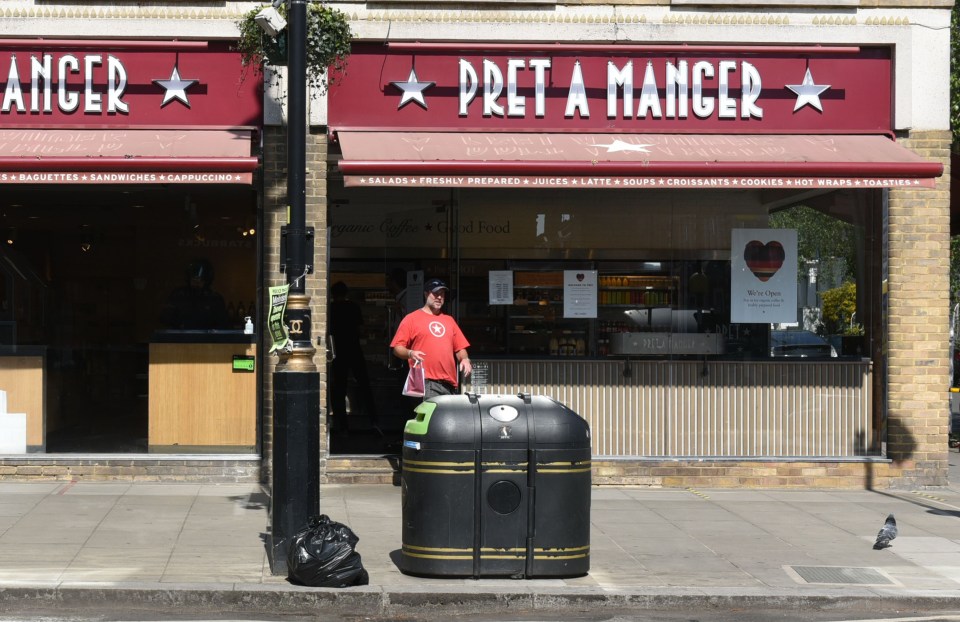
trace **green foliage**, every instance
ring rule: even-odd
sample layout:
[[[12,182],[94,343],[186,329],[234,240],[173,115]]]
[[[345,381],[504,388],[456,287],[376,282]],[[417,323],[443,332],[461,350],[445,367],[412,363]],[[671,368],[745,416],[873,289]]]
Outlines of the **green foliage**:
[[[841,286],[822,292],[822,313],[827,325],[827,332],[831,334],[863,335],[863,327],[858,323],[851,321],[856,311],[857,288],[853,281],[846,281]]]
[[[955,236],[951,238],[950,247],[950,294],[951,306],[956,303],[960,303],[960,236]]]
[[[806,262],[820,260],[821,279],[829,283],[834,275],[848,280],[855,278],[857,235],[856,227],[806,206],[795,206],[770,215],[769,223],[772,228],[796,229],[798,233],[798,267],[801,279],[805,278]],[[845,273],[836,275],[826,274],[839,263],[827,261],[831,258],[844,258]]]
[[[346,16],[340,11],[316,2],[310,2],[307,12],[307,58],[306,62],[307,82],[310,87],[324,91],[327,85],[328,70],[331,66],[338,75],[343,71],[349,54],[352,35]],[[241,54],[243,67],[252,67],[259,72],[264,65],[281,66],[287,63],[286,29],[274,37],[265,34],[256,23],[254,17],[265,7],[260,7],[249,11],[237,24],[241,34],[236,47]],[[286,3],[277,9],[282,16],[287,17]]]
[[[955,147],[960,141],[960,4],[955,4],[952,11],[951,20],[951,45],[950,88],[950,119],[953,136],[953,140]]]

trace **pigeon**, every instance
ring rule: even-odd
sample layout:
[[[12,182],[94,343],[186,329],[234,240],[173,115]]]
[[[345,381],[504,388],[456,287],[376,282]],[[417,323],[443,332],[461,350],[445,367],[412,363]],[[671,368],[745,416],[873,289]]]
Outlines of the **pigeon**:
[[[872,549],[880,550],[889,547],[892,540],[896,538],[898,531],[896,521],[893,514],[888,515],[884,524],[880,530]]]

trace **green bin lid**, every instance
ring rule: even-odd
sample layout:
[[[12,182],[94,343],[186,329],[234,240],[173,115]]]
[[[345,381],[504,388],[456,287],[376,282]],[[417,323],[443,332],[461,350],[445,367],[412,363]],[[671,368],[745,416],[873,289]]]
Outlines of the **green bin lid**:
[[[436,402],[426,401],[418,405],[414,410],[416,417],[407,421],[404,428],[404,433],[412,435],[425,435],[428,430],[430,420],[437,406]]]

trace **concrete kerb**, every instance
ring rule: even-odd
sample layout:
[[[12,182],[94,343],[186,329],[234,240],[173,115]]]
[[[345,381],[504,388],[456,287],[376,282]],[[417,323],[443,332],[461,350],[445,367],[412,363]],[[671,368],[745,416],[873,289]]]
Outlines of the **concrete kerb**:
[[[139,614],[175,611],[179,614],[257,615],[314,615],[319,611],[342,614],[376,616],[430,616],[431,612],[454,611],[461,614],[514,614],[524,612],[638,611],[715,610],[876,610],[891,609],[921,611],[960,610],[960,592],[921,592],[897,593],[858,588],[812,593],[787,592],[762,589],[740,590],[681,588],[647,588],[629,591],[613,591],[598,589],[473,589],[469,587],[440,591],[433,589],[393,591],[378,587],[357,587],[344,589],[316,588],[286,585],[235,584],[231,586],[171,585],[165,587],[107,584],[75,584],[69,586],[29,585],[0,587],[0,610],[47,615],[68,610],[75,614],[108,611],[114,613]]]

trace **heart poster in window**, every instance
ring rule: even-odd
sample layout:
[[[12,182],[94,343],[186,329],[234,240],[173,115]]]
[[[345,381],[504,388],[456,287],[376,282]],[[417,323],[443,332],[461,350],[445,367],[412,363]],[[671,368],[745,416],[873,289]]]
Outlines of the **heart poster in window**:
[[[794,323],[798,321],[797,293],[797,232],[793,229],[733,229],[731,237],[731,323]]]

